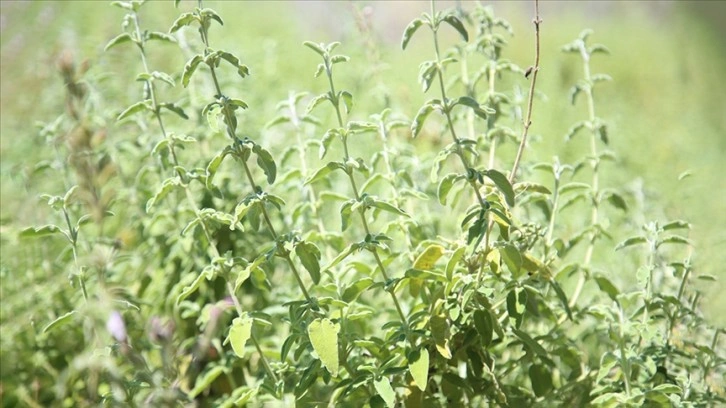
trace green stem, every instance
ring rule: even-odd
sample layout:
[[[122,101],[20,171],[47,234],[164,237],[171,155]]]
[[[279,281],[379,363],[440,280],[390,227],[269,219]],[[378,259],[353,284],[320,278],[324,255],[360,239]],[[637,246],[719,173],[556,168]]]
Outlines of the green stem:
[[[345,128],[339,106],[339,101],[336,95],[332,72],[332,65],[327,57],[325,60],[326,72],[328,77],[330,89],[334,99],[333,103],[335,112],[338,120],[338,124],[340,128]],[[390,288],[388,291],[393,301],[402,323],[407,326],[407,322],[406,317],[396,297],[394,288]],[[382,275],[387,282],[389,281],[389,276],[383,263],[375,247],[372,251],[377,265],[380,270]],[[346,171],[353,191],[355,200],[360,203],[360,195],[352,171]],[[364,213],[364,208],[359,211],[362,224],[367,235],[370,236],[370,229]],[[344,162],[347,163],[350,158],[347,142],[347,137],[341,137],[344,150]]]

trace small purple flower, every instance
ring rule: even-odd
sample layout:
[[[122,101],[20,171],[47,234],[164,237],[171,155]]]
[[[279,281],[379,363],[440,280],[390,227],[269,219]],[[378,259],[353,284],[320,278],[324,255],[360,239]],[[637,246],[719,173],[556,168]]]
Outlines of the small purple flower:
[[[121,315],[119,312],[114,310],[109,317],[106,324],[106,328],[115,339],[119,342],[125,342],[127,337],[125,326]]]

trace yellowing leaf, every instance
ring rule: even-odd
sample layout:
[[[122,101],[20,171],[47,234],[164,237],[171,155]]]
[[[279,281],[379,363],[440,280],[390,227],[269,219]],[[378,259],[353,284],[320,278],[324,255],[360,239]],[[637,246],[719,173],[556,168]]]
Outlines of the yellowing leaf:
[[[446,359],[451,359],[452,355],[449,346],[449,326],[445,316],[436,315],[430,317],[430,329],[438,352]]]
[[[410,358],[414,361],[409,360],[409,370],[417,386],[421,391],[425,391],[428,380],[429,362],[429,354],[427,348],[423,348],[417,353]]]
[[[339,367],[338,352],[338,339],[337,335],[339,331],[340,327],[328,319],[316,319],[308,325],[308,334],[313,347],[323,365],[333,376],[337,376]]]
[[[232,327],[230,328],[229,339],[233,350],[236,355],[241,358],[244,356],[244,348],[247,341],[250,338],[252,325],[253,320],[248,316],[235,318],[232,323]]]
[[[430,245],[421,253],[415,261],[413,267],[414,269],[425,270],[431,270],[438,259],[442,257],[445,251],[444,247],[437,245]]]

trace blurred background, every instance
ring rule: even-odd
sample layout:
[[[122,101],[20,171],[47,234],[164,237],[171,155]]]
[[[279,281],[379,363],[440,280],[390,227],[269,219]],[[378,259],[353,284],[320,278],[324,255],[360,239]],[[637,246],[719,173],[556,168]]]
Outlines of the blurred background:
[[[606,187],[643,182],[654,220],[685,219],[694,225],[689,237],[696,241],[696,273],[716,275],[720,281],[701,287],[706,291],[705,314],[715,325],[726,326],[726,297],[722,296],[726,274],[726,101],[723,77],[726,70],[726,1],[665,2],[543,1],[540,5],[542,24],[541,69],[537,87],[542,96],[535,104],[531,149],[525,153],[525,161],[550,160],[556,153],[562,161],[573,162],[586,139],[564,144],[564,135],[572,124],[585,116],[584,105],[570,106],[566,92],[582,73],[579,58],[561,53],[560,47],[576,38],[585,27],[593,29],[592,42],[605,44],[612,53],[592,60],[593,73],[607,73],[614,79],[595,94],[597,114],[610,124],[611,149],[619,156],[624,172],[604,170]],[[0,164],[1,294],[5,303],[6,285],[47,285],[47,278],[32,271],[43,259],[27,259],[16,233],[25,227],[46,224],[49,214],[46,203],[36,197],[43,192],[59,193],[52,178],[33,176],[34,165],[53,156],[53,149],[40,135],[36,122],[53,121],[63,110],[63,84],[56,67],[59,55],[68,50],[78,62],[87,59],[108,104],[117,109],[138,100],[140,88],[130,81],[139,70],[138,61],[125,52],[103,53],[106,42],[121,32],[122,11],[103,1],[4,1],[0,2],[1,83]],[[244,119],[257,126],[272,118],[274,103],[285,98],[290,90],[321,91],[324,84],[312,79],[318,57],[301,45],[304,40],[319,42],[341,41],[340,52],[352,56],[354,62],[341,70],[341,81],[352,81],[363,96],[367,86],[353,70],[368,59],[355,19],[368,19],[382,66],[382,80],[395,98],[390,103],[411,117],[426,98],[417,82],[418,64],[431,56],[431,45],[425,35],[417,35],[405,53],[400,48],[401,35],[408,22],[430,8],[428,2],[408,1],[287,1],[241,2],[224,1],[206,3],[225,18],[224,33],[214,37],[215,47],[231,49],[251,68],[254,80],[239,82],[240,94],[258,85],[253,96],[244,99],[255,108],[255,116]],[[497,15],[511,22],[515,34],[505,52],[507,58],[525,68],[533,59],[532,3],[523,2],[491,2]],[[145,6],[142,25],[166,32],[179,13],[170,1],[159,1]],[[151,51],[152,65],[177,74],[187,59],[177,48],[160,45]],[[437,8],[474,6],[473,2],[439,2]],[[197,3],[183,0],[179,8],[189,9]],[[2,321],[12,318],[4,306]],[[56,283],[67,284],[63,271]],[[685,171],[692,175],[680,180]]]

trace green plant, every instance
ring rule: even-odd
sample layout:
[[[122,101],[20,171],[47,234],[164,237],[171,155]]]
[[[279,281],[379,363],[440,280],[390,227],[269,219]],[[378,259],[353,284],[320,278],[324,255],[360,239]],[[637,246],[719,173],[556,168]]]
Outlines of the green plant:
[[[589,146],[579,162],[542,161],[532,126],[546,102],[535,101],[541,49],[539,7],[535,1],[533,66],[523,70],[506,57],[511,25],[484,6],[438,11],[434,6],[403,29],[402,49],[423,41],[425,28],[432,32],[432,59],[421,64],[418,79],[425,93],[437,93],[420,107],[410,106],[386,81],[372,26],[359,15],[359,30],[366,36],[364,53],[351,46],[349,56],[335,53],[340,43],[303,42],[300,62],[311,53],[321,60],[313,76],[327,81],[318,96],[282,89],[283,101],[274,106],[276,91],[258,78],[253,52],[221,46],[227,18],[200,1],[179,14],[168,32],[149,30],[142,23],[156,5],[122,0],[123,31],[106,44],[107,55],[124,55],[132,44],[140,61],[140,97],[124,105],[96,90],[126,87],[131,76],[116,74],[100,79],[66,61],[60,66],[67,94],[64,115],[44,125],[42,135],[54,143],[64,183],[48,200],[60,223],[21,230],[20,237],[59,236],[36,257],[70,272],[74,290],[60,290],[48,304],[42,327],[13,332],[13,338],[36,353],[15,380],[3,369],[1,392],[4,404],[51,405],[313,406],[713,406],[724,402],[722,330],[710,327],[699,312],[700,294],[690,283],[696,272],[688,221],[641,221],[663,217],[647,212],[633,191],[611,188],[603,165],[620,157],[607,149],[611,131],[595,113],[595,89],[609,77],[592,73],[591,57],[606,48],[588,45],[588,31],[564,49],[582,56],[584,73],[571,95],[571,102],[585,99],[587,117],[573,126],[565,138],[586,134]],[[165,56],[184,54],[185,66],[174,69]],[[9,354],[3,335],[3,365]],[[565,99],[552,95],[552,105]]]

